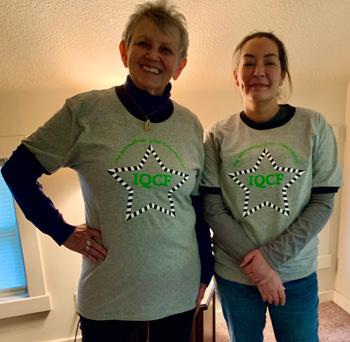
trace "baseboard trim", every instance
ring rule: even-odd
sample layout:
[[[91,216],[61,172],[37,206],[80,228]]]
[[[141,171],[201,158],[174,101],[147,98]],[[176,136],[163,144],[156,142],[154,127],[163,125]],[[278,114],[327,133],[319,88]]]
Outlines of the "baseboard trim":
[[[56,340],[52,341],[54,340],[46,341],[47,342],[74,342],[74,338],[70,339],[58,340]],[[81,337],[79,337],[81,338],[77,337],[76,342],[82,342],[82,341]]]
[[[328,291],[323,291],[318,293],[319,298],[319,302],[321,303],[325,303],[333,301],[334,293],[334,291],[332,290]]]
[[[220,308],[221,309],[217,309],[215,313],[215,317],[216,323],[220,323],[225,322],[225,319],[223,315],[222,309]]]
[[[321,256],[318,256],[317,261],[318,259],[318,268],[316,269],[323,269],[331,267],[332,256],[330,255],[325,255]]]
[[[348,313],[350,314],[350,299],[346,297],[337,291],[335,289],[334,293],[333,300],[335,304],[336,304]]]

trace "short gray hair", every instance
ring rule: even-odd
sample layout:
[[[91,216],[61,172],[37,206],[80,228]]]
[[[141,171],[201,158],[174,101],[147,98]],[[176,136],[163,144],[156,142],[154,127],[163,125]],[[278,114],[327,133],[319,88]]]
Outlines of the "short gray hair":
[[[168,3],[166,0],[158,0],[154,2],[148,2],[138,5],[136,11],[132,14],[130,16],[122,34],[122,38],[125,42],[126,48],[128,48],[130,44],[135,27],[140,20],[146,18],[155,23],[164,33],[169,34],[169,29],[175,28],[179,31],[180,37],[180,41],[179,54],[180,60],[187,57],[189,42],[186,19],[185,19],[184,15],[177,11],[176,6]]]

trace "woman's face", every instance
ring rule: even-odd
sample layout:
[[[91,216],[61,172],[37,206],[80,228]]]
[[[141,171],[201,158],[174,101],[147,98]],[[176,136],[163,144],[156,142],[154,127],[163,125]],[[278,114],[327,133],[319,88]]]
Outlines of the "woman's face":
[[[180,35],[177,29],[169,29],[169,35],[161,31],[158,26],[145,17],[138,22],[134,30],[129,47],[127,49],[123,40],[120,44],[119,47],[123,63],[129,70],[131,78],[137,87],[148,92],[152,95],[162,95],[167,84],[173,77],[174,81],[178,78],[186,64],[186,58],[179,60]]]
[[[278,47],[276,43],[267,38],[263,37],[264,38],[254,38],[248,41],[242,48],[238,69],[234,71],[234,75],[236,82],[236,84],[239,88],[244,102],[252,102],[256,103],[261,102],[272,102],[277,104],[277,102],[279,87],[283,84],[284,76],[281,71],[281,66],[279,58]]]

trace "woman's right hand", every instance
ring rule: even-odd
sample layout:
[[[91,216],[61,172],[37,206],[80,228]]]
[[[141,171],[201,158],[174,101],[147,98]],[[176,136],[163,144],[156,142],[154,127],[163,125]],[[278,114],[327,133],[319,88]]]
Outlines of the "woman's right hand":
[[[266,300],[269,304],[280,305],[284,306],[286,301],[285,288],[284,288],[279,276],[277,272],[275,271],[274,271],[272,276],[266,281],[256,283],[257,286],[261,295],[263,301],[266,302]]]
[[[73,232],[63,244],[67,248],[71,250],[81,254],[87,258],[93,263],[97,263],[106,259],[107,251],[102,244],[95,240],[97,239],[102,240],[102,235],[100,231],[90,228],[85,224],[78,225]]]

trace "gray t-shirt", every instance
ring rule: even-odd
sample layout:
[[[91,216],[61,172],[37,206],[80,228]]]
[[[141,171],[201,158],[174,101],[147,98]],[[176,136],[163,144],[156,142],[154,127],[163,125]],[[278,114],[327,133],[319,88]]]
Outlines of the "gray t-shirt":
[[[342,174],[338,164],[336,144],[333,132],[321,114],[305,109],[297,108],[293,117],[284,124],[268,129],[254,129],[242,120],[238,113],[214,124],[207,132],[205,144],[206,158],[202,184],[206,187],[221,188],[223,199],[227,208],[242,228],[252,244],[258,248],[275,240],[297,219],[309,202],[312,188],[335,187],[342,186]],[[318,240],[316,236],[304,247],[298,255],[279,267],[278,272],[283,282],[305,277],[317,269],[317,250]],[[243,272],[238,263],[233,261],[221,246],[214,241],[215,261],[215,271],[222,277],[229,280],[246,284],[253,284]]]
[[[187,109],[174,102],[174,111],[170,118],[160,123],[153,123],[150,132],[144,131],[144,122],[131,115],[120,102],[113,88],[78,95],[67,100],[63,108],[42,127],[25,140],[24,144],[51,174],[61,167],[70,167],[78,173],[85,204],[87,226],[102,231],[103,245],[109,250],[106,260],[94,265],[84,258],[78,293],[78,312],[86,318],[98,320],[154,320],[194,308],[200,280],[200,262],[195,230],[195,215],[190,196],[197,195],[204,159],[202,127],[197,117]]]

